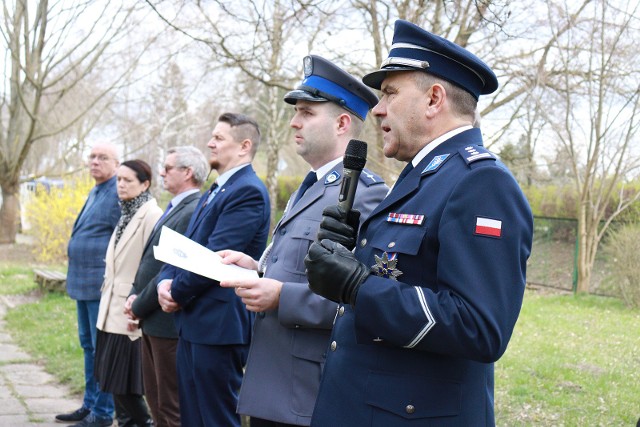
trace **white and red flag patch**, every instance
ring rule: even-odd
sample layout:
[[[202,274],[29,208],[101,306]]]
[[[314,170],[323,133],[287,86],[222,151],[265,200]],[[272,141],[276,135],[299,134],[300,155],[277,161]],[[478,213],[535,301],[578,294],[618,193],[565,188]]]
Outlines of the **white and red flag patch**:
[[[483,217],[477,217],[476,219],[475,234],[480,235],[494,237],[501,237],[502,227],[502,221]]]

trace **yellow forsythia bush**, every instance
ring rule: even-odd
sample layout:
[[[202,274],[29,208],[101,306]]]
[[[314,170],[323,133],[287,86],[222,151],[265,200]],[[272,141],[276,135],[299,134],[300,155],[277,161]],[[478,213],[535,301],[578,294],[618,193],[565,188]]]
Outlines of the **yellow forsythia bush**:
[[[49,263],[54,262],[62,262],[66,260],[66,250],[74,222],[95,182],[87,174],[72,180],[67,180],[62,188],[52,187],[48,190],[39,184],[35,195],[25,206],[26,218],[30,225],[29,235],[33,236],[35,240],[33,252],[37,261]]]

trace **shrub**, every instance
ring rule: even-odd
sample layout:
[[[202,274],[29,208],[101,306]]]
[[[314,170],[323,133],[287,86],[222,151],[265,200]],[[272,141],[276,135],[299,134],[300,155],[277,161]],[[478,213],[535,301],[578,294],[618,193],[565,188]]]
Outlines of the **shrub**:
[[[277,211],[281,214],[284,210],[291,195],[300,185],[304,178],[304,176],[288,176],[280,175],[277,179],[277,183],[276,198],[275,203],[272,199],[271,204],[275,206]],[[203,188],[208,188],[215,178],[211,178],[208,186],[207,184],[203,185]],[[260,176],[260,179],[266,184],[266,176]]]
[[[25,212],[31,227],[28,233],[34,237],[35,243],[33,252],[37,261],[50,263],[66,261],[66,249],[74,222],[84,203],[88,194],[95,183],[88,175],[83,177],[65,182],[62,188],[51,187],[48,191],[42,187],[38,187],[34,197],[25,205]]]
[[[610,233],[603,245],[604,251],[612,266],[605,280],[606,284],[614,289],[619,291],[627,305],[634,307],[640,307],[640,226],[636,225],[623,225],[618,229]]]
[[[578,201],[575,189],[572,185],[556,185],[552,183],[544,185],[531,185],[522,188],[531,206],[533,212],[535,216],[541,216],[559,218],[577,218]],[[624,201],[633,198],[636,193],[640,191],[640,182],[635,181],[618,184],[613,194],[606,207],[606,217],[610,216],[619,207],[621,196]],[[640,221],[640,201],[636,201],[627,208],[616,220],[629,223]]]
[[[531,206],[534,215],[561,218],[576,218],[577,201],[573,187],[567,185],[561,186],[551,185],[546,186],[534,185],[522,188]]]
[[[292,193],[298,188],[304,177],[296,176],[278,176],[278,191],[276,205],[278,211],[283,211]]]

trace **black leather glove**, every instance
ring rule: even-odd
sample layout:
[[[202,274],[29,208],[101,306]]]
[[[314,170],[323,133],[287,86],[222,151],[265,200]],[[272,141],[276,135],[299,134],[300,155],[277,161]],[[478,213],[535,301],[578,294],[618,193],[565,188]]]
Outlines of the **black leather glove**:
[[[342,303],[347,303],[354,306],[358,290],[362,283],[370,275],[370,270],[367,266],[356,259],[354,254],[338,243],[326,239],[311,244],[308,254],[304,260],[307,271],[307,276],[309,283],[309,288],[315,293],[335,302]]]
[[[347,212],[344,208],[337,205],[329,205],[323,211],[323,216],[317,236],[317,240],[321,241],[325,238],[341,244],[350,251],[355,247],[359,224],[360,212],[353,209]]]

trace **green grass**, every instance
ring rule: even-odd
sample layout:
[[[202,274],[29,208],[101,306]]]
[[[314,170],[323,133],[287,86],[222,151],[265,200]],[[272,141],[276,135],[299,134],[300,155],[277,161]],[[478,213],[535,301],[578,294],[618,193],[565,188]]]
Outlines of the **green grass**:
[[[521,315],[506,353],[496,365],[495,409],[497,426],[603,426],[634,425],[640,415],[640,310],[626,308],[619,300],[594,296],[546,295],[527,292]],[[6,318],[7,328],[19,345],[44,363],[48,371],[77,392],[83,391],[83,371],[82,352],[78,342],[75,303],[64,294],[49,293],[41,297],[38,302],[21,305],[9,311]],[[0,294],[15,293],[22,289],[33,290],[31,269],[0,264]]]
[[[48,372],[56,376],[59,381],[70,386],[72,392],[79,393],[84,392],[83,353],[78,341],[77,330],[76,303],[65,294],[59,293],[46,293],[36,302],[19,305],[7,313],[6,320],[7,328],[16,343],[43,364]]]
[[[32,302],[24,304],[16,304],[15,308],[8,310],[5,318],[7,331],[18,345],[29,353],[62,383],[68,384],[73,393],[82,393],[84,389],[83,356],[77,337],[77,321],[75,303],[64,293],[45,293]],[[33,269],[35,265],[24,262],[16,262],[0,261],[0,295],[4,295],[11,299],[21,295],[39,295],[38,287],[34,280]],[[45,268],[64,271],[64,267],[48,264]],[[18,258],[28,259],[25,253]]]
[[[496,365],[496,419],[499,426],[601,426],[634,425],[640,415],[640,311],[626,308],[619,300],[592,296],[552,295],[538,295],[527,292],[521,315],[506,353]]]
[[[2,263],[0,266],[0,294],[5,295],[20,295],[28,293],[37,289],[31,266],[26,266],[22,264],[8,263]]]

